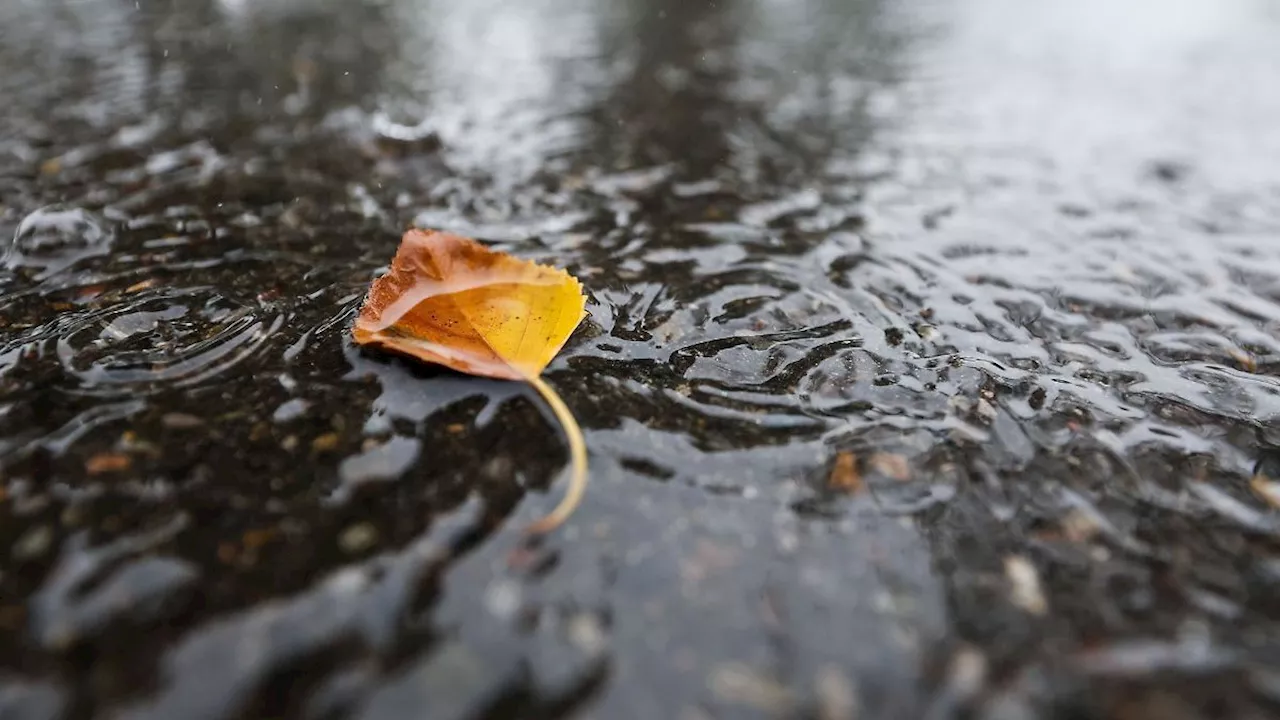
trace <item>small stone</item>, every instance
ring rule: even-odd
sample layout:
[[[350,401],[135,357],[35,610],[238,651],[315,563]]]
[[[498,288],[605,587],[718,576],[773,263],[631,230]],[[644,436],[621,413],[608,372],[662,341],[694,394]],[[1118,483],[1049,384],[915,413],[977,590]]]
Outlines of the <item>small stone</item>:
[[[710,690],[722,701],[755,709],[768,714],[779,715],[788,711],[792,703],[791,693],[774,679],[761,675],[745,665],[733,663],[719,666],[713,671],[709,680]]]
[[[122,453],[106,452],[91,457],[85,464],[86,472],[91,475],[95,475],[126,470],[131,466],[131,457]]]
[[[258,443],[271,437],[272,431],[268,423],[264,422],[259,422],[254,424],[250,431],[249,436],[250,442]]]
[[[165,428],[178,430],[193,429],[202,426],[204,423],[203,419],[191,414],[177,412],[165,413],[161,418],[161,423]]]
[[[1047,611],[1047,603],[1042,590],[1037,570],[1031,562],[1022,556],[1012,555],[1005,558],[1005,565],[1006,577],[1010,585],[1011,601],[1014,605],[1033,615],[1044,615]]]
[[[599,621],[595,616],[588,613],[579,613],[568,622],[568,637],[573,646],[586,656],[592,658],[601,656],[607,648],[608,642],[605,632]]]
[[[364,552],[374,546],[378,541],[378,531],[371,523],[360,523],[347,528],[339,537],[339,544],[343,551],[352,554]]]
[[[500,619],[507,620],[515,616],[521,606],[521,590],[518,584],[510,580],[498,580],[491,584],[485,593],[484,597],[485,605],[489,612]]]
[[[235,559],[238,553],[237,547],[233,543],[225,542],[221,542],[218,547],[217,554],[218,560],[224,564],[231,564]]]
[[[857,689],[854,683],[837,665],[826,665],[820,669],[815,681],[816,694],[818,701],[818,717],[822,720],[854,720],[858,717],[859,701]]]
[[[278,534],[278,530],[274,528],[264,528],[251,530],[244,532],[242,536],[242,544],[247,549],[257,549],[262,547],[272,540]]]
[[[52,529],[47,525],[40,525],[24,533],[14,544],[12,550],[12,557],[18,561],[28,561],[46,554],[52,544],[54,536]]]
[[[986,682],[988,667],[987,659],[984,654],[973,648],[963,648],[956,653],[948,669],[946,683],[950,692],[957,700],[965,701],[977,695]]]
[[[330,452],[336,448],[340,439],[338,434],[330,432],[322,435],[315,438],[312,443],[312,451],[316,453]]]
[[[85,513],[83,505],[79,503],[67,505],[60,514],[60,522],[65,527],[74,527],[82,524],[85,518]]]
[[[980,398],[977,402],[975,408],[975,413],[978,418],[985,423],[989,424],[994,421],[997,412],[994,406],[985,399]]]
[[[1100,528],[1096,520],[1088,514],[1078,509],[1073,509],[1062,518],[1060,522],[1064,536],[1072,542],[1081,543],[1089,541],[1098,534]]]

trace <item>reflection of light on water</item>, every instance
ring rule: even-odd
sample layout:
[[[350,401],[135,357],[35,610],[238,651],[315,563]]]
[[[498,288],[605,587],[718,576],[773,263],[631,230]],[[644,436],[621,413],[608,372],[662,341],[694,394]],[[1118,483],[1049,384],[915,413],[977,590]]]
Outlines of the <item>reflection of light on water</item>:
[[[243,14],[247,8],[248,4],[247,0],[220,0],[220,4],[225,12],[228,16],[234,16]]]
[[[23,103],[0,114],[0,150],[13,135],[4,125],[25,120],[22,108],[32,107],[40,97],[52,105],[53,117],[74,119],[105,127],[115,121],[122,108],[131,109],[141,102],[144,72],[143,60],[137,47],[131,44],[131,20],[134,10],[132,2],[64,3],[14,2],[7,0],[0,3],[0,78],[0,94],[7,98],[22,97]]]
[[[1071,172],[1099,176],[1149,160],[1151,151],[1194,162],[1204,171],[1210,166],[1243,180],[1242,171],[1251,171],[1251,182],[1274,176],[1271,166],[1262,167],[1252,159],[1280,153],[1280,134],[1273,132],[1280,95],[1260,91],[1273,87],[1275,22],[1268,22],[1261,5],[1244,0],[1207,3],[1191,0],[1112,3],[1103,0],[1026,4],[1010,0],[974,0],[945,13],[946,33],[925,59],[931,105],[947,114],[928,113],[928,133],[950,144],[955,139],[989,148],[1034,147]],[[1269,154],[1257,146],[1261,141],[1275,150]]]
[[[733,84],[734,97],[743,102],[759,105],[774,136],[786,138],[788,156],[807,156],[830,168],[854,162],[856,157],[868,152],[868,141],[899,113],[897,82],[906,32],[898,6],[878,0],[750,0],[733,61],[740,70]],[[739,143],[739,153],[754,153],[761,142],[753,137],[753,143]]]
[[[455,167],[483,170],[516,182],[543,167],[546,161],[576,145],[582,130],[575,115],[588,98],[567,75],[567,60],[594,54],[597,41],[593,35],[590,5],[572,0],[548,0],[520,3],[469,2],[461,3],[408,0],[399,9],[407,57],[392,70],[394,82],[425,107],[392,109],[380,122],[395,134],[422,135],[424,117],[431,117],[430,127],[443,139],[446,155]]]

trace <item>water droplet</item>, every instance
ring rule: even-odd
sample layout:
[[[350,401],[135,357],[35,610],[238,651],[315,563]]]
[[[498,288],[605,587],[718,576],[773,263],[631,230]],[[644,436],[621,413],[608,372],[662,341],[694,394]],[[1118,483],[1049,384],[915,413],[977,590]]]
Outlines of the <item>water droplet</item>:
[[[83,259],[105,255],[110,252],[113,236],[105,222],[92,213],[80,208],[58,205],[49,205],[29,213],[19,224],[12,241],[4,252],[2,263],[7,269],[32,268],[41,270],[36,279],[43,279],[66,269]]]

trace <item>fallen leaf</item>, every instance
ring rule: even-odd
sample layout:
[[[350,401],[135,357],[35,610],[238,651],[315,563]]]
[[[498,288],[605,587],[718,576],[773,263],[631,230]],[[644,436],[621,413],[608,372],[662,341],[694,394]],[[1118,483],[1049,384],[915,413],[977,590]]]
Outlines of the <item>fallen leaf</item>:
[[[852,494],[862,489],[863,485],[856,463],[856,457],[853,453],[846,451],[841,451],[837,455],[830,475],[828,479],[828,485],[831,489]]]
[[[121,453],[105,452],[89,458],[86,462],[86,472],[91,475],[127,470],[131,464],[131,458],[127,455]]]
[[[586,451],[579,427],[565,404],[539,376],[586,315],[582,284],[564,271],[494,251],[473,240],[441,232],[414,229],[405,233],[388,273],[374,281],[352,330],[357,344],[376,346],[468,374],[529,382],[548,403],[562,425],[570,444],[573,472],[566,496],[553,512],[529,528],[532,533],[545,532],[559,525],[577,506],[586,482]]]
[[[880,473],[895,480],[904,481],[910,479],[910,471],[907,459],[901,455],[890,453],[879,452],[872,455],[868,461],[868,465]]]
[[[1241,349],[1232,348],[1227,351],[1229,356],[1237,362],[1242,370],[1251,373],[1256,373],[1258,368],[1257,361],[1253,354]]]
[[[228,542],[221,542],[218,547],[217,554],[219,561],[225,564],[231,564],[235,559],[238,553],[236,546]]]
[[[568,273],[490,250],[471,239],[445,233],[412,230],[405,234],[389,273],[374,282],[353,331],[356,342],[381,346],[466,373],[503,379],[526,380],[541,373],[585,315],[581,285]]]
[[[142,291],[154,287],[156,283],[155,278],[148,278],[127,287],[124,292],[130,294]]]
[[[340,439],[337,433],[330,432],[316,437],[312,442],[312,451],[315,453],[320,453],[333,451],[339,445]]]
[[[102,285],[92,285],[83,287],[76,292],[76,296],[77,300],[88,300],[100,295],[106,290],[106,286]]]
[[[255,529],[247,531],[242,535],[242,544],[247,548],[252,549],[256,549],[266,545],[269,542],[278,534],[278,530],[274,528],[265,528],[263,529]]]
[[[1250,484],[1251,488],[1257,496],[1273,508],[1280,508],[1280,482],[1274,480],[1261,473],[1256,475],[1251,479]]]

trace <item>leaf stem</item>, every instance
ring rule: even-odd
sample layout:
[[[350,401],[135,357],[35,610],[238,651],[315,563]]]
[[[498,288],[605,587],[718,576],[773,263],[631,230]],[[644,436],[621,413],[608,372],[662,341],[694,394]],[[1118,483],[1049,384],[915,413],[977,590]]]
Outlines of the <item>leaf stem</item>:
[[[572,466],[569,485],[564,497],[551,513],[530,525],[526,532],[534,535],[546,533],[561,525],[574,511],[580,503],[587,484],[587,457],[585,441],[578,423],[576,419],[555,390],[538,375],[534,375],[527,378],[528,383],[533,386],[550,407],[564,432],[569,446]]]

